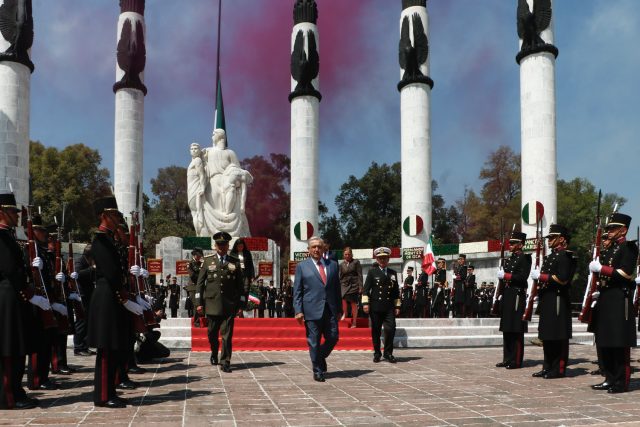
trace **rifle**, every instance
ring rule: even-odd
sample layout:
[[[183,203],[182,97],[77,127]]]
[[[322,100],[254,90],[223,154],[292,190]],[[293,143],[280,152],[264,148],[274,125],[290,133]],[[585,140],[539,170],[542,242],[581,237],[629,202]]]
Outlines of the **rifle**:
[[[498,302],[501,298],[504,291],[504,283],[503,279],[500,279],[496,288],[494,292],[492,306],[491,310],[491,314],[496,315],[498,314]],[[500,263],[500,267],[502,270],[504,266],[505,252],[505,243],[504,222],[501,218],[501,246]]]
[[[590,323],[591,319],[592,309],[596,303],[593,299],[593,294],[596,290],[599,274],[590,272],[588,280],[588,283],[586,288],[581,311],[578,317],[579,321],[583,323]],[[599,259],[601,246],[602,232],[602,228],[600,215],[601,199],[601,191],[599,191],[595,223],[596,227],[595,240],[593,250],[593,260]]]
[[[52,237],[54,241],[55,255],[55,275],[62,272],[62,264],[63,266],[61,251],[61,235],[62,227],[59,225],[57,235]],[[54,312],[58,323],[58,332],[61,334],[69,334],[70,328],[69,317],[56,312]],[[59,281],[54,276],[54,289],[57,288],[59,293],[57,296],[60,301],[60,303],[66,307],[66,295],[63,282]],[[57,225],[57,219],[54,217],[55,221]]]
[[[70,232],[68,236],[68,251],[67,270],[70,276],[75,270],[73,251],[72,233]],[[81,319],[86,319],[86,312],[82,301],[73,300],[73,305],[74,311],[76,318]],[[69,277],[69,281],[71,286],[72,291],[80,295],[79,288],[78,284],[76,279]]]
[[[136,212],[132,212],[129,238],[128,257],[128,264],[129,270],[134,265],[136,265],[136,241],[135,230]],[[135,296],[140,294],[138,286],[137,277],[130,273],[129,274],[129,298],[132,302],[136,302]],[[143,315],[138,315],[131,313],[135,333],[146,333],[147,331]]]
[[[136,234],[137,249],[137,253],[140,267],[146,269],[146,261],[143,255],[143,241],[141,233],[139,218],[138,214],[136,213],[134,222]],[[160,326],[157,321],[153,309],[149,310],[148,309],[143,312],[144,321],[147,327],[155,328]],[[146,278],[142,277],[138,277],[138,289],[143,299],[145,294],[151,295],[149,286]]]
[[[525,310],[522,319],[524,321],[531,321],[532,318],[534,301],[537,295],[538,291],[538,279],[532,281],[532,284],[529,292],[529,296]],[[542,222],[540,218],[536,223],[536,248],[535,269],[538,269],[540,266],[540,257],[542,249],[543,244],[542,227]]]
[[[637,284],[636,287],[634,297],[634,308],[637,316],[639,314],[640,310],[640,284]],[[640,277],[640,253],[639,253],[636,264],[636,277]],[[637,229],[637,244],[640,245],[640,225]]]
[[[33,260],[38,256],[34,236],[31,212],[32,207],[28,205],[27,209],[23,207],[23,218],[26,218],[26,225],[27,231],[29,262],[32,265]],[[48,294],[40,270],[36,267],[31,266],[32,276],[34,284],[35,294],[42,296],[50,302]],[[57,328],[57,322],[52,309],[46,310],[38,308],[40,314],[44,329]]]

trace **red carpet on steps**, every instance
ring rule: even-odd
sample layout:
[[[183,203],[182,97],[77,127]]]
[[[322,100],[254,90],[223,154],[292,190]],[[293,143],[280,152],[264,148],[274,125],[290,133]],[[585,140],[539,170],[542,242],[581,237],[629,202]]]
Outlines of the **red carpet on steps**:
[[[235,318],[233,345],[233,351],[303,350],[308,350],[304,326],[299,324],[294,318]],[[368,318],[358,318],[356,328],[350,328],[351,319],[339,321],[339,341],[334,350],[372,350],[371,333],[368,324]],[[196,328],[192,326],[192,351],[210,351],[206,327]]]

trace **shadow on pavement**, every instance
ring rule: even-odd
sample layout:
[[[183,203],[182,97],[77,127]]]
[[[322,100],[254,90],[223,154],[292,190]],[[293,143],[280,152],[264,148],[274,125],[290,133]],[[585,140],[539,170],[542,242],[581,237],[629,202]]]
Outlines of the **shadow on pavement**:
[[[247,362],[239,364],[231,364],[232,370],[238,371],[248,369],[257,369],[265,367],[271,367],[286,364],[283,362],[276,361],[274,362]]]
[[[335,378],[352,378],[357,377],[368,374],[374,372],[373,370],[341,370],[343,371],[329,372],[325,374],[326,379]]]
[[[186,390],[186,397],[185,394],[185,390],[178,390],[176,391],[172,391],[168,393],[160,395],[149,395],[144,397],[144,400],[140,401],[139,399],[130,399],[131,406],[149,406],[156,405],[172,401],[184,401],[186,399],[196,398],[204,396],[219,394],[225,394],[221,392],[213,393],[209,391],[202,391],[204,390],[196,391]]]

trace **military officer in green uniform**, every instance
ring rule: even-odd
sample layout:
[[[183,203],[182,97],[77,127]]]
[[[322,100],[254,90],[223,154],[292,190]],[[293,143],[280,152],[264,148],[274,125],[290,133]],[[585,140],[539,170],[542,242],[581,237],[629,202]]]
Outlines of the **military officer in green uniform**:
[[[194,308],[197,303],[194,298],[199,274],[202,265],[203,251],[200,247],[196,247],[191,251],[192,259],[187,266],[190,282],[185,288],[187,294],[187,298],[185,302],[185,308],[187,311],[189,317],[194,317]],[[197,321],[199,326],[198,314],[195,314],[194,323]]]
[[[225,372],[231,372],[230,363],[232,348],[232,342],[234,319],[237,312],[241,310],[246,301],[245,294],[249,291],[244,289],[243,276],[239,260],[228,254],[230,235],[225,232],[218,232],[213,237],[215,243],[216,253],[205,257],[198,277],[195,298],[198,302],[197,311],[208,318],[208,337],[211,349],[210,361],[212,365],[218,365],[218,335],[220,331],[222,338],[222,350],[220,355],[221,369]]]

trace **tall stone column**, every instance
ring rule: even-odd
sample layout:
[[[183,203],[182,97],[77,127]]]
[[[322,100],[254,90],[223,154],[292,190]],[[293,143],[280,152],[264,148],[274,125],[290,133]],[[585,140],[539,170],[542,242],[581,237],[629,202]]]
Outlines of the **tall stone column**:
[[[144,18],[145,0],[120,0],[121,13],[118,19],[116,81],[113,87],[115,95],[115,139],[114,162],[114,190],[120,211],[128,217],[133,210],[142,212],[143,146],[144,100],[147,90],[143,82],[146,57],[145,40],[145,25]]]
[[[0,37],[0,191],[7,192],[13,188],[18,206],[29,204],[29,142],[30,120],[30,79],[35,67],[30,58],[30,50],[33,42],[34,32],[31,0],[0,0],[0,10],[3,28]]]
[[[429,75],[428,17],[425,0],[403,0],[400,21],[399,59],[401,70],[401,79],[397,86],[400,92],[401,106],[401,211],[402,218],[401,243],[403,248],[418,247],[426,247],[431,232],[432,218],[431,160],[430,121],[430,100],[433,82]]]
[[[543,225],[546,234],[550,221],[557,221],[557,199],[556,182],[557,178],[556,155],[556,112],[555,89],[555,61],[559,50],[554,46],[551,1],[545,6],[547,2],[530,0],[519,2],[517,13],[517,27],[520,40],[520,50],[515,59],[520,66],[521,142],[522,205],[529,203],[530,209],[534,206],[536,201],[541,202],[544,208]],[[535,216],[530,212],[530,222],[522,222],[522,230],[530,237],[535,237]]]
[[[292,50],[291,57],[291,92],[288,97],[291,104],[291,185],[290,252],[292,260],[295,252],[307,251],[307,240],[318,230],[318,152],[319,130],[319,105],[321,97],[319,90],[319,66],[317,16],[318,18],[317,6],[315,0],[296,0],[293,13],[294,23],[291,41]]]

